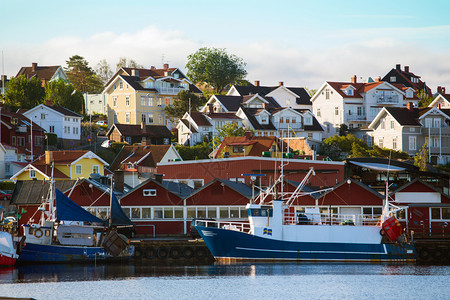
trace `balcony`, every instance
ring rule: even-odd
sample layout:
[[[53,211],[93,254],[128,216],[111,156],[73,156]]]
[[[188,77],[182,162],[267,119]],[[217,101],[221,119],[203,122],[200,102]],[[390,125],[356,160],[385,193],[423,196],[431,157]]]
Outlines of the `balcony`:
[[[443,155],[450,155],[450,147],[432,147],[434,146],[430,147],[430,154],[433,155],[439,155],[441,153]]]
[[[27,126],[23,125],[21,125],[17,127],[16,130],[17,133],[26,133],[27,131]]]
[[[181,91],[185,90],[185,88],[175,87],[171,88],[167,87],[156,87],[156,88],[160,94],[175,95],[176,95]]]
[[[378,96],[376,101],[378,105],[379,104],[392,104],[399,103],[399,99],[398,95],[394,95],[392,96]]]
[[[365,121],[366,119],[366,115],[349,114],[345,114],[345,120],[348,121]]]

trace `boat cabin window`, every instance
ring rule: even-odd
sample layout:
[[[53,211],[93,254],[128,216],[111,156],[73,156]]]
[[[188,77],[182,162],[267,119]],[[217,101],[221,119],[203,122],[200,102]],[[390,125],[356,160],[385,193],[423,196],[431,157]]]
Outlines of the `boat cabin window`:
[[[48,237],[50,236],[50,230],[45,230],[45,236]]]
[[[34,233],[34,228],[33,227],[29,227],[29,233],[30,235]]]
[[[248,209],[248,215],[251,216],[268,216],[268,214],[271,218],[273,215],[273,210],[271,209]]]

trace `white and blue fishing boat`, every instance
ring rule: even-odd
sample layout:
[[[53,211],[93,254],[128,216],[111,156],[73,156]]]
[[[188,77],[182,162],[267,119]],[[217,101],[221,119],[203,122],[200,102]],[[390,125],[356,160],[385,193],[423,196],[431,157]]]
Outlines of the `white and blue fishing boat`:
[[[53,193],[53,183],[50,187],[48,200],[43,202],[39,209],[42,213],[39,224],[27,224],[23,225],[25,240],[18,263],[59,263],[88,262],[123,259],[131,258],[134,254],[134,246],[130,246],[127,238],[117,232],[114,228],[119,225],[132,225],[131,220],[125,215],[111,188],[110,219],[105,221],[96,217],[74,202],[58,189]]]
[[[378,220],[368,219],[364,216],[345,216],[333,214],[321,214],[318,207],[307,208],[301,211],[292,206],[295,199],[307,193],[300,192],[307,180],[313,173],[312,168],[308,174],[294,192],[289,195],[277,196],[276,186],[283,182],[283,175],[270,187],[247,205],[248,222],[219,222],[203,220],[196,225],[196,229],[217,261],[229,262],[238,261],[326,261],[349,262],[404,262],[415,261],[416,255],[414,245],[407,242],[402,229],[393,214],[401,208],[392,206],[386,197],[383,215]],[[270,194],[274,200],[270,201]]]

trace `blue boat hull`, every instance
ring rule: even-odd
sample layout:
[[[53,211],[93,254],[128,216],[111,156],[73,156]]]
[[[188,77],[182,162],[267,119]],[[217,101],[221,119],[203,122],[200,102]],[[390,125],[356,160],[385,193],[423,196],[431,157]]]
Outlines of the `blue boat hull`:
[[[415,249],[413,245],[385,244],[337,243],[292,242],[260,237],[237,231],[211,227],[195,226],[214,257],[218,260],[231,261],[243,261],[247,260],[254,261],[337,261],[370,262],[400,262],[415,261]]]
[[[62,262],[66,263],[71,262],[93,262],[97,260],[105,260],[108,256],[104,248],[102,247],[91,247],[73,246],[51,245],[45,245],[26,243],[21,252],[18,262],[21,263],[55,263]]]

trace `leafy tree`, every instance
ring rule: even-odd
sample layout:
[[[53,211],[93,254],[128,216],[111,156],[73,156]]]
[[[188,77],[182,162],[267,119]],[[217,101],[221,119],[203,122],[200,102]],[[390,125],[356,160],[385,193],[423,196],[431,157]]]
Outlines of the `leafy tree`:
[[[131,59],[124,57],[120,57],[118,62],[116,65],[116,71],[123,67],[136,68],[143,68],[143,66],[139,64],[135,61],[132,59]]]
[[[310,97],[312,97],[316,94],[317,90],[318,89],[313,89],[305,88],[305,89],[308,93]]]
[[[209,159],[209,155],[212,151],[212,148],[210,143],[202,143],[192,147],[180,145],[176,145],[175,147],[178,152],[183,159],[184,160],[185,160]]]
[[[339,135],[341,136],[345,136],[349,133],[348,126],[345,124],[341,124],[339,130]]]
[[[369,152],[366,148],[362,146],[357,143],[353,143],[352,145],[351,156],[352,158],[361,157],[366,157],[370,156],[369,153]]]
[[[432,96],[431,96],[423,90],[419,90],[418,94],[417,95],[419,99],[419,107],[426,107],[436,98]]]
[[[197,52],[188,56],[188,62],[185,68],[188,70],[187,75],[194,83],[206,83],[213,87],[218,94],[222,93],[227,86],[245,78],[247,72],[244,68],[246,64],[242,59],[232,54],[228,54],[225,49],[204,47],[199,49]]]
[[[195,94],[191,92],[182,90],[178,93],[177,97],[178,99],[171,105],[165,107],[165,113],[173,123],[176,119],[181,119],[184,114],[190,110],[193,111],[198,111],[199,107],[206,103],[206,99]],[[189,107],[190,104],[190,109]]]
[[[425,142],[420,151],[418,152],[414,158],[414,165],[418,167],[422,171],[426,171],[427,169],[427,163],[429,155],[428,147],[427,146],[427,142]]]
[[[56,105],[62,106],[73,111],[77,113],[81,113],[84,101],[83,95],[79,92],[74,92],[74,88],[72,84],[60,79],[58,80],[48,82],[45,86],[45,99],[50,100]]]
[[[10,107],[13,109],[23,108],[26,109],[30,109],[38,105],[43,103],[44,99],[45,93],[41,80],[35,77],[28,79],[24,75],[17,77],[12,77],[10,81],[7,84],[4,102],[5,105]]]
[[[84,93],[86,92],[91,93],[99,93],[102,91],[103,87],[102,81],[99,77],[88,64],[88,63],[84,57],[78,55],[74,55],[66,61],[67,67],[64,69],[70,81],[77,90]]]
[[[101,81],[104,86],[109,80],[112,77],[113,73],[110,67],[110,66],[106,60],[107,59],[102,59],[97,65],[95,71],[98,77]]]
[[[375,145],[374,144],[373,149],[372,149],[368,151],[369,156],[372,157],[390,158],[393,159],[408,159],[411,157],[406,152],[398,151],[393,149],[385,148],[381,148]]]
[[[226,137],[245,136],[245,132],[250,131],[252,131],[251,130],[243,128],[244,127],[239,127],[237,123],[231,122],[230,123],[226,123],[219,128],[217,136],[213,136],[213,141],[214,147],[217,147],[223,140]]]

